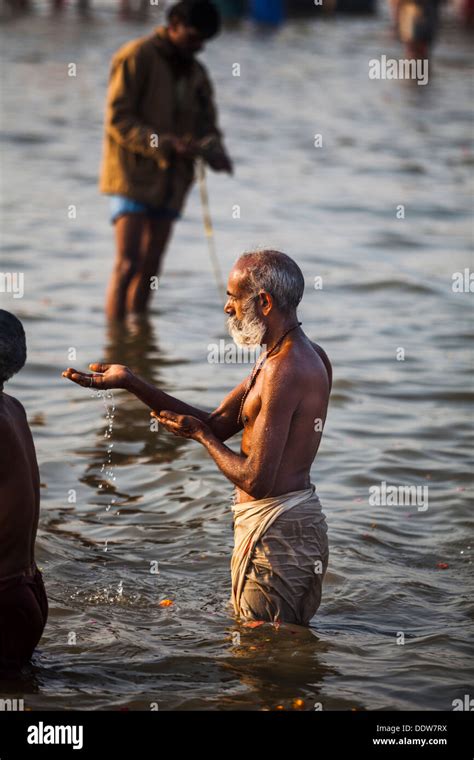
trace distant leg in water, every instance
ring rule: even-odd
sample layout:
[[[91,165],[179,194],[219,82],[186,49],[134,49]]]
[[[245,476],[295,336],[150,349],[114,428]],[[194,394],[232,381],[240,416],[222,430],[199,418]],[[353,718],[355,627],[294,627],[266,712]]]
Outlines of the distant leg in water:
[[[152,277],[159,275],[162,260],[171,231],[172,220],[157,220],[140,213],[123,214],[115,220],[116,243],[116,259],[108,290],[106,312],[110,320],[123,319],[127,312],[142,313],[146,311],[151,292]]]
[[[434,41],[437,35],[439,26],[439,10],[440,0],[392,0],[391,4],[396,32],[400,40],[405,45],[405,57],[419,59],[428,58]]]

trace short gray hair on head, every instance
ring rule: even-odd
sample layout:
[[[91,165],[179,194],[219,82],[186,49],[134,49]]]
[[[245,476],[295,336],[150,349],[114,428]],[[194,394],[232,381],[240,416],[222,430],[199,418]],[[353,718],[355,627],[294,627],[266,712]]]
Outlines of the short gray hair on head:
[[[26,342],[25,335],[22,323],[10,312],[0,309],[0,387],[24,366],[26,359]]]
[[[304,278],[300,268],[293,259],[284,253],[273,250],[264,250],[243,253],[235,263],[247,273],[249,289],[256,295],[261,291],[265,291],[271,294],[278,309],[285,313],[289,313],[296,309],[303,296],[305,284]]]

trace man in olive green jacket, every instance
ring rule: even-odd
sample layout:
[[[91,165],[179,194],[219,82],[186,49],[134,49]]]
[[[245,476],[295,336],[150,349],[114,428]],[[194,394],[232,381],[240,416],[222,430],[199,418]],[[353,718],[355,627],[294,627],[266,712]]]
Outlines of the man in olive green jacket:
[[[223,145],[213,98],[213,89],[205,69],[194,57],[203,48],[204,42],[219,32],[220,18],[215,6],[206,0],[185,0],[171,7],[168,13],[168,26],[156,28],[151,36],[128,43],[117,52],[112,61],[106,111],[103,159],[100,180],[100,191],[111,196],[111,219],[115,226],[117,254],[107,296],[106,311],[110,320],[123,319],[127,313],[144,313],[146,309],[154,279],[159,272],[163,256],[174,222],[179,216],[194,177],[194,162],[197,157],[203,158],[213,170],[232,172],[232,165]]]

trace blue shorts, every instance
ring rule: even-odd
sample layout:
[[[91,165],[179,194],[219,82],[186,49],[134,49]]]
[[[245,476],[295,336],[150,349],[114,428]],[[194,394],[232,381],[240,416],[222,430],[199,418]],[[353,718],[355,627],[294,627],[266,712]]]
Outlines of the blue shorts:
[[[164,207],[157,207],[142,203],[127,197],[119,195],[110,195],[110,220],[112,224],[121,216],[126,214],[143,213],[154,219],[163,219],[174,220],[180,216],[178,211]]]

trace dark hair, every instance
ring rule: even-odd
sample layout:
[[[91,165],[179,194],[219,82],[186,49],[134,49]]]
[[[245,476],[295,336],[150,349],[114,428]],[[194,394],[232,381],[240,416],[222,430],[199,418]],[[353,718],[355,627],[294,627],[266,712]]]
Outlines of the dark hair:
[[[200,35],[204,39],[209,39],[217,35],[220,30],[221,24],[221,19],[219,11],[213,3],[208,0],[182,0],[171,7],[168,11],[167,17],[169,22],[177,20],[187,26],[197,29]]]
[[[21,322],[12,314],[4,310],[0,309],[0,386],[14,375],[21,370],[25,363],[27,355],[25,333]]]

